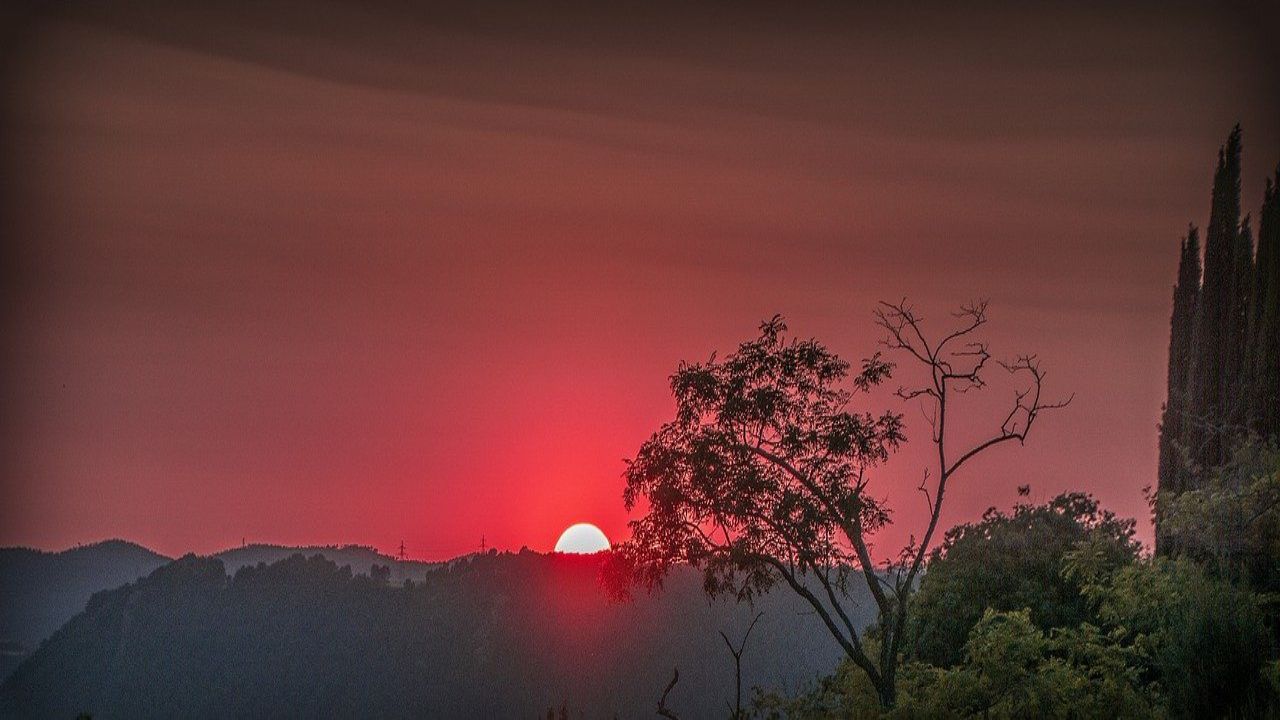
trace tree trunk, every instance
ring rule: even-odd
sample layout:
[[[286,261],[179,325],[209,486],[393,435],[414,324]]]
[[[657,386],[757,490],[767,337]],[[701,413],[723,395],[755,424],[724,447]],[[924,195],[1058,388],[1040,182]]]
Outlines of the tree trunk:
[[[883,709],[888,710],[892,709],[896,703],[896,668],[892,663],[889,666],[881,668],[881,674],[880,681],[874,684],[875,686],[880,704]]]
[[[896,687],[893,679],[889,679],[882,683],[878,690],[879,700],[883,709],[890,710],[894,708],[896,701]]]

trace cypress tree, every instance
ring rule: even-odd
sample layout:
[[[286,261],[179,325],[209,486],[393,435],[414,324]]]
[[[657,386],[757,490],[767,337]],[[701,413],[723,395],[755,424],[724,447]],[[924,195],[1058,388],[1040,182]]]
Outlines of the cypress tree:
[[[1240,371],[1246,338],[1240,299],[1240,242],[1239,236],[1241,131],[1238,125],[1232,131],[1225,146],[1220,149],[1213,183],[1210,218],[1206,234],[1203,281],[1193,336],[1195,345],[1189,385],[1189,400],[1183,438],[1193,460],[1202,467],[1219,466],[1225,459],[1230,447],[1230,426],[1243,393]]]
[[[1250,415],[1250,427],[1264,438],[1280,436],[1280,167],[1277,167],[1275,181],[1267,179],[1262,206],[1259,216],[1255,280],[1252,293],[1252,309],[1250,321],[1250,375],[1252,390],[1252,403]]]
[[[1158,481],[1161,498],[1199,487],[1200,471],[1226,463],[1235,446],[1250,430],[1267,439],[1280,436],[1280,168],[1267,180],[1258,221],[1256,258],[1250,217],[1240,221],[1240,176],[1241,132],[1238,124],[1218,152],[1201,274],[1199,239],[1195,228],[1190,229],[1181,249],[1178,278],[1174,288],[1166,401],[1160,424]],[[1161,526],[1161,506],[1157,504],[1156,525],[1157,553],[1178,552]]]
[[[1231,286],[1228,320],[1230,324],[1226,329],[1222,406],[1222,423],[1226,431],[1224,452],[1231,453],[1231,441],[1244,435],[1246,428],[1250,425],[1253,406],[1251,371],[1255,354],[1251,341],[1250,325],[1253,292],[1256,282],[1251,216],[1246,214],[1233,238]]]
[[[1175,495],[1185,489],[1187,472],[1182,461],[1181,441],[1187,424],[1184,420],[1187,409],[1187,393],[1193,353],[1193,332],[1199,299],[1201,270],[1199,233],[1197,228],[1190,226],[1186,236],[1182,242],[1177,281],[1173,290],[1173,308],[1171,316],[1167,385],[1167,397],[1159,429],[1159,455],[1158,490],[1163,496]],[[1159,532],[1160,524],[1157,518],[1157,552],[1165,552],[1169,541]]]

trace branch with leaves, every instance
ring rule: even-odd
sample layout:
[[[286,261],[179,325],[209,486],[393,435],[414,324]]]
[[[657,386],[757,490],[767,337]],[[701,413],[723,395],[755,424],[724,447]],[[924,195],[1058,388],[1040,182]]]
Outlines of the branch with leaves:
[[[866,673],[887,707],[894,703],[896,663],[910,597],[937,529],[949,480],[974,456],[1011,441],[1024,442],[1041,413],[1069,404],[1042,399],[1044,372],[1033,354],[997,362],[977,335],[987,321],[985,301],[967,305],[954,315],[956,327],[931,343],[920,316],[904,301],[880,304],[875,321],[886,333],[883,352],[904,355],[924,367],[928,378],[918,386],[898,388],[899,398],[926,403],[938,460],[919,484],[927,504],[929,521],[919,542],[913,540],[894,563],[876,564],[868,538],[890,522],[889,510],[868,489],[873,473],[905,439],[900,412],[873,413],[853,410],[854,400],[889,379],[895,368],[880,352],[863,361],[858,372],[816,340],[791,338],[780,316],[761,324],[760,335],[724,358],[680,366],[670,381],[677,405],[675,418],[661,427],[626,464],[624,500],[630,510],[643,498],[647,514],[631,523],[632,537],[613,554],[607,574],[615,591],[624,597],[635,583],[655,590],[672,566],[688,563],[704,570],[704,587],[710,595],[731,594],[743,602],[781,582],[808,602],[853,663]],[[985,372],[997,366],[1024,383],[991,436],[954,454],[947,442],[955,397],[986,388]],[[870,658],[851,619],[848,579],[860,576],[877,607],[882,636],[878,656]]]

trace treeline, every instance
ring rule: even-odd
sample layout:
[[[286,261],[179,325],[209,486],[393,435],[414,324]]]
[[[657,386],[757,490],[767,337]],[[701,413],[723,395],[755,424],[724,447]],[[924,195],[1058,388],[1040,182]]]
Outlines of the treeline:
[[[1219,152],[1212,187],[1209,219],[1202,254],[1199,229],[1192,225],[1182,243],[1171,318],[1166,401],[1160,426],[1158,484],[1163,503],[1157,506],[1157,548],[1160,553],[1176,552],[1183,543],[1165,520],[1166,507],[1184,492],[1202,490],[1211,484],[1215,469],[1233,463],[1237,451],[1253,439],[1273,439],[1280,427],[1280,168],[1274,180],[1267,178],[1257,222],[1257,246],[1255,254],[1252,216],[1241,217],[1241,128],[1236,126]]]
[[[4,678],[13,667],[9,663],[24,656],[81,610],[95,592],[116,587],[144,576],[172,560],[139,545],[120,540],[110,540],[54,553],[25,548],[0,548],[0,641],[13,651],[0,654],[0,678]]]
[[[755,717],[806,720],[846,718],[1086,718],[1275,718],[1280,677],[1269,622],[1274,621],[1274,600],[1216,576],[1188,558],[1144,558],[1133,538],[1134,522],[1113,517],[1087,495],[1065,494],[1043,505],[1018,504],[1010,513],[990,509],[981,521],[955,527],[931,561],[912,612],[909,643],[899,666],[899,694],[896,708],[884,710],[865,674],[848,662],[808,691],[790,696],[758,690],[754,702]],[[879,634],[873,626],[864,641],[875,648]]]
[[[1159,488],[1153,499],[1158,553],[1146,556],[1133,538],[1135,522],[1114,517],[1086,495],[1067,493],[1043,505],[1018,504],[1008,513],[992,509],[978,522],[954,527],[930,560],[911,608],[908,640],[898,665],[898,699],[886,710],[864,672],[848,662],[808,691],[788,696],[760,691],[754,701],[758,718],[1280,718],[1280,448],[1276,440],[1280,415],[1280,172],[1265,185],[1255,248],[1252,217],[1241,218],[1240,181],[1241,131],[1236,127],[1219,153],[1203,254],[1198,230],[1192,226],[1183,242],[1171,323],[1167,401],[1160,428]],[[879,646],[879,630],[873,626],[862,640],[874,652]]]
[[[567,706],[574,717],[646,717],[675,664],[684,669],[680,703],[700,716],[716,715],[729,697],[733,669],[716,631],[736,632],[750,620],[749,609],[729,603],[708,604],[702,596],[701,577],[691,571],[674,578],[668,594],[630,604],[611,603],[598,586],[600,557],[496,553],[468,556],[437,567],[420,578],[396,582],[393,568],[379,563],[365,576],[323,557],[295,555],[275,563],[244,567],[229,576],[221,559],[187,556],[164,566],[138,582],[100,593],[0,685],[0,718],[71,718],[86,712],[97,718],[357,717],[452,718],[530,718],[543,716],[547,707]],[[800,605],[791,597],[780,595],[767,601],[746,682],[795,686],[835,667],[837,650],[822,642],[817,622],[795,624]]]

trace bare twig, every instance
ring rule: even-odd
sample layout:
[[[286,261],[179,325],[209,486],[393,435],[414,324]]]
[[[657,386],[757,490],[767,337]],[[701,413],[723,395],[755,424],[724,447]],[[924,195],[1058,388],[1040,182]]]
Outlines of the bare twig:
[[[938,524],[948,480],[969,460],[994,446],[1011,441],[1024,442],[1035,421],[1042,412],[1065,407],[1074,398],[1053,402],[1043,400],[1041,393],[1045,374],[1034,355],[1022,355],[1009,362],[996,362],[1011,375],[1030,378],[1027,387],[1016,391],[1012,405],[996,432],[953,458],[948,452],[947,439],[949,400],[951,396],[985,388],[984,372],[991,357],[987,344],[971,338],[987,321],[985,300],[969,303],[953,314],[962,324],[932,346],[926,339],[921,317],[904,301],[895,304],[883,302],[876,312],[877,324],[887,332],[882,344],[891,350],[905,351],[927,368],[928,381],[917,388],[900,387],[896,395],[906,400],[925,398],[933,401],[933,413],[928,417],[937,454],[936,482],[930,492],[928,471],[918,489],[925,495],[929,510],[929,522],[920,543],[904,551],[905,576],[899,568],[897,604],[887,618],[881,663],[883,669],[894,664],[905,623],[910,591],[925,560]]]
[[[732,709],[732,720],[742,720],[745,716],[742,709],[742,691],[741,658],[748,638],[763,613],[759,612],[751,622],[736,649],[723,631],[719,633],[734,659],[735,665],[736,687],[736,698],[735,705]]]
[[[666,701],[669,694],[677,683],[679,679],[678,667],[673,670],[673,677],[666,687],[657,705],[657,714],[670,720],[680,720],[679,716],[677,715],[666,706]]]

